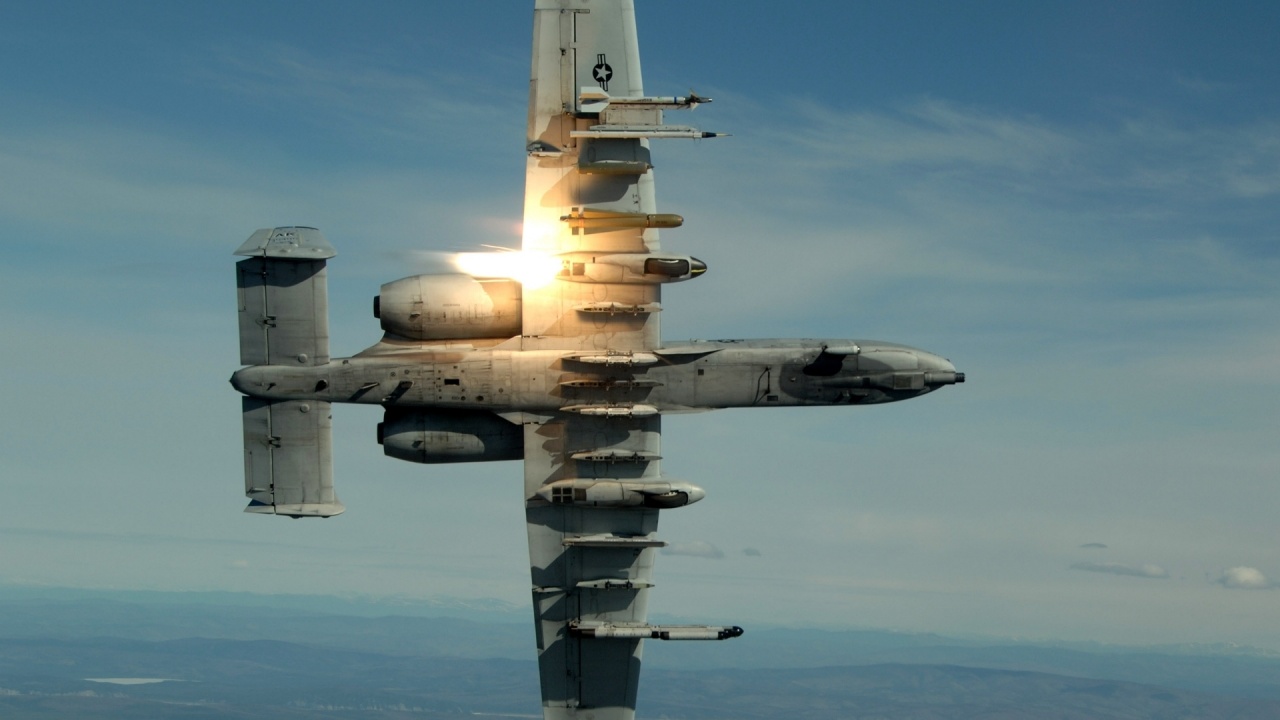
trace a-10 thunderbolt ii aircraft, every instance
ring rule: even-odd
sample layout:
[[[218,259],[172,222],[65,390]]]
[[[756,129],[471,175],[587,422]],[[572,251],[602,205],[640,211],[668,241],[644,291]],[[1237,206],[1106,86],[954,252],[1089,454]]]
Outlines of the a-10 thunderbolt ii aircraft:
[[[285,227],[258,231],[235,253],[249,258],[237,263],[241,363],[231,382],[243,395],[247,512],[322,518],[344,512],[334,490],[331,466],[331,403],[380,404],[386,409],[376,435],[388,456],[423,464],[524,459],[524,490],[543,705],[545,718],[633,719],[643,639],[727,639],[741,634],[741,627],[650,625],[646,615],[660,513],[702,500],[702,488],[662,472],[660,425],[663,413],[735,407],[869,405],[910,399],[965,379],[943,357],[901,345],[865,340],[731,340],[664,343],[659,335],[660,288],[698,277],[707,269],[701,260],[662,249],[658,229],[679,227],[680,216],[657,213],[649,139],[714,137],[688,126],[665,124],[664,111],[694,108],[704,97],[647,97],[642,87],[632,0],[535,0],[522,262],[551,268],[542,281],[460,273],[413,276],[383,285],[373,307],[385,334],[379,343],[350,358],[329,358],[325,264],[336,253],[315,228]]]

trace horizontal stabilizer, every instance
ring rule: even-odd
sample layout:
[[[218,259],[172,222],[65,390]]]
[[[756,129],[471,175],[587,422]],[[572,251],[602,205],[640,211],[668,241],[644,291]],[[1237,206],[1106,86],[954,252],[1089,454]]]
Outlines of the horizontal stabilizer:
[[[336,254],[318,230],[310,228],[277,228],[257,231],[235,253],[249,258],[236,263],[241,359],[242,365],[262,365],[267,364],[313,366],[329,363],[329,344],[326,259]]]
[[[331,405],[322,401],[270,401],[245,396],[242,400],[245,459],[245,492],[251,501],[245,512],[300,517],[327,517],[340,514],[346,509],[337,498],[333,487]]]

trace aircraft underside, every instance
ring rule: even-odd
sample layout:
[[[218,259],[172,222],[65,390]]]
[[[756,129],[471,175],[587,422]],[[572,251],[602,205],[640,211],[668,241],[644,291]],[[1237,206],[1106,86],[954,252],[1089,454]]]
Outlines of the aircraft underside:
[[[653,625],[646,618],[660,514],[704,499],[703,488],[662,474],[661,415],[721,408],[880,404],[910,399],[965,380],[949,361],[937,355],[897,344],[866,340],[717,340],[664,344],[660,338],[661,287],[703,276],[706,262],[662,249],[658,233],[681,227],[681,216],[656,212],[650,140],[666,138],[704,138],[718,135],[664,122],[664,112],[691,109],[710,100],[696,96],[649,97],[642,90],[634,12],[631,0],[536,0],[522,253],[480,259],[526,263],[517,273],[466,271],[406,278],[383,285],[373,305],[384,335],[379,343],[350,358],[329,357],[326,266],[337,253],[314,227],[259,229],[238,250],[237,277],[241,363],[231,382],[243,396],[246,512],[299,517],[331,517],[345,511],[333,488],[331,411],[334,403],[381,404],[386,410],[375,437],[392,458],[425,464],[523,459],[532,600],[545,718],[633,719],[643,640],[724,640],[743,634],[737,625]],[[536,280],[524,271],[536,267],[547,271]]]

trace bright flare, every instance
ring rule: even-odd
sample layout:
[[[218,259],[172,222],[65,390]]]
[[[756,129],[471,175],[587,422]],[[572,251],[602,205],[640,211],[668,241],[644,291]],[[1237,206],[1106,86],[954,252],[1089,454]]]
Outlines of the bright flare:
[[[453,258],[453,263],[458,271],[475,277],[504,277],[516,280],[528,289],[536,289],[551,283],[561,268],[561,263],[557,258],[541,253],[518,251],[501,252],[456,253]]]

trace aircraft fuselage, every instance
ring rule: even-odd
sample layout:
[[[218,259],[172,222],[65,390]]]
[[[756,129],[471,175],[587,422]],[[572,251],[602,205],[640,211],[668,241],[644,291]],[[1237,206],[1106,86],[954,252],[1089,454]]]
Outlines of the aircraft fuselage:
[[[270,400],[302,400],[510,412],[566,411],[600,415],[620,415],[683,412],[736,407],[876,404],[908,399],[965,379],[950,362],[932,353],[885,342],[837,340],[701,340],[636,354],[581,351],[482,349],[452,346],[420,346],[397,353],[339,358],[320,366],[257,365],[239,370],[231,382],[243,394]]]

